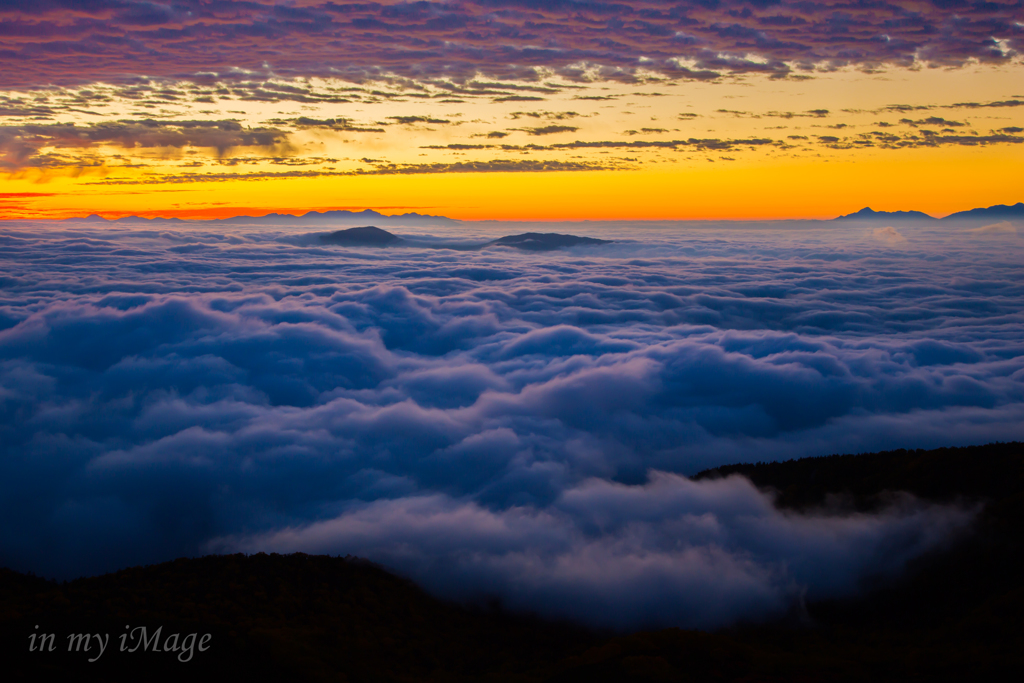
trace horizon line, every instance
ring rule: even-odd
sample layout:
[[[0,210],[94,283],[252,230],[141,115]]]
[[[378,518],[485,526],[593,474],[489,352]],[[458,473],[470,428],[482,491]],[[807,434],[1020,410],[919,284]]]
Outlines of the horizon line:
[[[124,219],[157,220],[173,220],[192,223],[214,222],[246,218],[258,219],[276,216],[283,217],[304,218],[312,214],[319,215],[335,212],[355,214],[370,212],[386,218],[419,217],[426,219],[432,218],[468,224],[493,222],[510,223],[620,222],[624,221],[649,223],[664,222],[740,222],[829,221],[866,211],[875,211],[868,206],[850,213],[836,215],[828,218],[816,217],[732,217],[600,218],[536,218],[532,219],[512,218],[459,219],[437,214],[426,214],[413,211],[402,213],[381,213],[390,209],[402,208],[428,210],[435,207],[390,206],[376,208],[334,207],[318,209],[296,209],[256,210],[257,214],[242,212],[225,215],[213,215],[198,217],[199,210],[157,211],[137,213],[100,211],[81,216],[49,217],[0,217],[0,222],[58,222],[97,219],[113,222]],[[878,211],[875,213],[892,214],[919,213],[932,220],[941,220],[953,215],[979,209],[1018,206],[1024,202],[1012,204],[998,204],[985,207],[974,207],[938,216],[915,210]]]

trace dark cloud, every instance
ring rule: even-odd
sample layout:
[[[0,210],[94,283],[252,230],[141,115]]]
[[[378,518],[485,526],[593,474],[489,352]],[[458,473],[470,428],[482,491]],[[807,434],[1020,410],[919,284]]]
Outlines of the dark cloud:
[[[579,128],[574,126],[558,125],[547,125],[549,126],[533,127],[529,127],[521,129],[528,134],[534,136],[538,136],[563,133],[579,131]]]
[[[719,109],[715,112],[731,115],[738,118],[756,118],[769,117],[790,119],[795,118],[822,118],[828,116],[830,112],[826,109],[819,109],[809,110],[802,113],[770,111],[763,113],[756,113],[743,111],[723,109]],[[680,118],[697,116],[693,114],[679,114]]]
[[[709,138],[690,138],[686,140],[665,140],[647,141],[643,140],[629,141],[575,141],[571,143],[555,143],[544,146],[517,147],[503,144],[502,148],[510,150],[519,149],[551,150],[560,149],[636,149],[651,148],[709,150],[730,150],[735,148],[744,147],[748,148],[780,144],[776,141],[769,138],[729,139]]]
[[[101,144],[110,144],[125,148],[180,148],[189,147],[214,148],[219,155],[235,147],[270,147],[286,142],[286,132],[273,128],[244,128],[239,122],[230,120],[190,121],[141,120],[96,123],[88,125],[63,124],[0,126],[0,167],[19,167],[41,161],[37,155],[41,148],[86,148]]]
[[[439,149],[462,150],[494,149],[495,145],[478,144],[472,144],[452,143],[447,145],[428,145],[419,147],[422,149]]]
[[[512,95],[506,95],[508,96],[497,97],[492,100],[497,103],[508,102],[520,102],[543,101],[545,98],[534,96]]]
[[[428,116],[388,116],[387,118],[394,121],[399,124],[406,125],[419,124],[417,123],[428,124],[448,124],[453,123],[449,120],[433,118]]]
[[[0,96],[0,116],[16,118],[23,118],[46,119],[50,118],[55,114],[55,110],[49,106],[23,98]]]
[[[748,4],[739,12],[730,4],[696,0],[669,5],[653,0],[624,0],[614,3],[495,3],[487,1],[401,3],[306,2],[299,6],[213,0],[146,1],[101,0],[87,3],[19,3],[0,5],[0,33],[6,40],[0,55],[0,88],[21,88],[101,82],[130,82],[143,73],[152,78],[188,79],[198,83],[250,82],[273,75],[295,79],[310,76],[334,76],[360,81],[389,75],[416,81],[446,77],[463,84],[482,74],[490,81],[536,80],[539,67],[571,79],[605,78],[633,82],[643,79],[638,67],[674,78],[713,79],[724,73],[747,72],[785,76],[794,68],[929,64],[954,67],[972,61],[1007,64],[1021,53],[1023,5],[1020,0],[976,4],[871,2],[809,3],[798,0]],[[278,88],[241,86],[235,96],[264,101],[324,101],[296,86],[292,93]],[[498,95],[499,101],[538,99],[538,95]],[[331,101],[345,101],[345,93],[337,93]]]
[[[290,125],[303,130],[329,130],[349,132],[365,132],[384,133],[386,129],[376,127],[354,124],[352,120],[343,117],[327,119],[317,119],[306,117],[300,117],[293,119],[273,119],[269,122],[274,125]]]
[[[968,523],[970,511],[925,506],[908,499],[873,515],[850,515],[839,509],[798,516],[780,513],[744,480],[693,483],[679,476],[729,462],[1024,438],[1024,321],[1019,266],[1024,244],[1010,225],[971,231],[957,224],[885,231],[885,224],[838,231],[830,224],[620,226],[590,223],[583,232],[615,243],[546,253],[442,248],[512,233],[508,226],[476,225],[402,231],[441,248],[345,249],[306,239],[309,227],[236,227],[157,220],[140,223],[76,223],[6,226],[0,235],[0,564],[63,577],[218,549],[352,552],[385,562],[453,598],[495,593],[510,605],[604,625],[716,625],[778,613],[803,595],[847,596],[866,581],[888,576]]]
[[[959,103],[950,106],[957,108],[966,108],[970,109],[985,108],[998,108],[1011,107],[1009,108],[1024,106],[1024,100],[1007,100],[1003,101],[996,101],[985,103],[972,103],[974,102]]]
[[[568,120],[582,116],[578,113],[573,111],[559,112],[538,111],[534,112],[516,111],[509,114],[510,118],[517,120],[523,117],[552,120]]]
[[[449,173],[533,172],[591,171],[596,170],[606,170],[618,167],[607,163],[591,162],[573,162],[553,160],[493,159],[488,161],[472,161],[449,163],[401,164],[378,164],[371,170],[353,172],[349,175],[395,175]]]
[[[938,131],[922,129],[916,134],[897,135],[890,132],[875,131],[850,137],[824,136],[817,136],[818,141],[827,147],[838,149],[853,149],[861,147],[879,147],[888,149],[934,147],[953,145],[962,146],[1014,145],[1024,143],[1024,138],[1004,129],[1003,132],[985,135],[977,134],[956,134],[953,128]],[[956,121],[942,124],[929,124],[904,120],[900,123],[908,123],[916,128],[920,125],[956,125]]]
[[[944,105],[940,104],[926,105],[916,105],[894,104],[876,110],[872,113],[882,113],[886,112],[903,113],[936,109],[959,109],[1000,108],[1024,106],[1024,100],[1008,100],[1004,101],[995,101],[982,103],[972,102],[963,102]]]
[[[657,134],[668,133],[669,131],[668,129],[660,128],[641,128],[639,131],[635,130],[629,130],[624,132],[629,135],[646,134]]]
[[[914,120],[905,118],[900,120],[900,123],[916,127],[925,126],[954,127],[965,127],[967,124],[963,122],[953,121],[934,116],[923,119]]]

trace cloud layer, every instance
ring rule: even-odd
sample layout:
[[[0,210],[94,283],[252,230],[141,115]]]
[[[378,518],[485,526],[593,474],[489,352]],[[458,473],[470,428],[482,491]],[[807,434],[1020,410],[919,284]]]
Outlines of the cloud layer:
[[[437,593],[466,600],[498,599],[508,608],[615,629],[682,626],[708,629],[785,613],[808,599],[849,596],[859,591],[866,580],[884,580],[898,574],[910,558],[945,545],[970,525],[973,511],[918,505],[910,498],[878,515],[783,515],[773,505],[744,478],[696,483],[681,476],[655,472],[647,485],[631,486],[593,479],[563,492],[547,510],[518,506],[498,511],[436,495],[375,501],[325,521],[250,537],[222,539],[213,544],[218,549],[256,551],[352,553],[376,559],[413,576]]]
[[[810,2],[787,0],[729,3],[712,0],[665,2],[645,0],[551,2],[547,0],[373,3],[321,2],[280,3],[183,0],[172,2],[92,1],[52,0],[32,3],[0,2],[0,31],[6,46],[0,54],[0,89],[120,81],[137,76],[246,81],[256,74],[290,77],[335,76],[356,80],[388,74],[409,78],[471,78],[477,73],[496,78],[536,78],[538,67],[571,79],[593,77],[632,80],[644,71],[705,80],[729,72],[787,73],[794,67],[930,63],[957,66],[971,60],[989,63],[1007,62],[1021,53],[1023,6],[1019,0],[892,3],[855,0]]]
[[[378,250],[312,246],[303,229],[157,223],[149,225],[9,224],[0,239],[0,564],[65,576],[217,549],[309,550],[368,555],[458,598],[494,593],[512,606],[609,625],[673,624],[710,626],[779,612],[800,596],[846,595],[872,576],[893,574],[909,558],[966,525],[969,513],[905,502],[874,516],[784,515],[742,479],[696,484],[679,476],[724,463],[903,447],[945,446],[1024,438],[1024,291],[1018,275],[1022,244],[1016,231],[825,224],[568,226],[560,230],[616,240],[615,244],[545,253],[402,248]],[[465,226],[419,230],[421,241],[489,239],[524,228]]]

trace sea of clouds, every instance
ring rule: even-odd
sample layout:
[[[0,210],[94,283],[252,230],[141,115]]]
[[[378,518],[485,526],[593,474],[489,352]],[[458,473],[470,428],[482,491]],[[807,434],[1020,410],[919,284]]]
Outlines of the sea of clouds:
[[[380,249],[319,246],[306,228],[208,224],[64,224],[9,223],[0,228],[0,565],[65,578],[205,552],[307,551],[365,556],[411,577],[441,596],[470,599],[496,597],[512,608],[618,628],[667,625],[711,627],[783,613],[802,599],[850,595],[969,528],[972,510],[930,505],[903,496],[877,514],[781,512],[744,478],[692,481],[685,476],[720,464],[908,447],[935,447],[1024,439],[1024,243],[1013,225],[918,227],[830,223],[546,225],[543,230],[614,239],[614,244],[536,253],[501,247],[476,251],[407,247]],[[484,240],[538,226],[470,224],[453,227],[391,229],[425,243]]]

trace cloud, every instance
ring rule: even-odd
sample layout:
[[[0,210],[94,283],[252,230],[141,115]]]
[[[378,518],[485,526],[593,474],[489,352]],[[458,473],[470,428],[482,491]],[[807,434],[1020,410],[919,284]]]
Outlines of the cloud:
[[[925,125],[929,126],[952,127],[962,127],[968,124],[962,122],[947,120],[940,117],[929,117],[924,119],[914,120],[904,118],[900,120],[900,123],[917,127]]]
[[[971,523],[971,511],[923,506],[911,499],[875,515],[782,514],[744,478],[696,482],[675,475],[655,472],[646,485],[631,486],[593,479],[565,491],[547,511],[517,506],[497,512],[440,495],[384,500],[360,506],[332,519],[257,536],[215,539],[210,547],[224,551],[350,553],[375,557],[421,581],[439,595],[464,600],[497,597],[507,608],[619,630],[665,627],[715,628],[741,621],[778,616],[807,599],[845,597],[860,591],[864,582],[898,574],[909,558],[943,545]]]
[[[521,129],[522,130],[533,136],[538,136],[578,131],[580,129],[574,126],[558,125],[547,125],[549,126],[535,127],[529,127]]]
[[[890,226],[879,228],[874,229],[873,234],[876,239],[889,244],[902,244],[907,242],[907,238],[894,228]]]
[[[544,111],[538,112],[531,112],[517,111],[507,115],[514,120],[524,117],[553,120],[568,120],[582,116],[578,113],[573,111],[557,112],[548,112]]]
[[[429,124],[448,124],[453,123],[449,120],[432,118],[427,116],[388,116],[387,118],[395,121],[397,124],[408,125],[420,123]]]
[[[442,248],[524,230],[486,223],[434,229],[405,228],[402,236],[434,241],[436,249],[362,249],[317,245],[297,220],[269,227],[179,222],[7,224],[0,234],[0,564],[65,577],[229,547],[365,553],[454,598],[493,593],[512,606],[604,625],[716,625],[779,613],[801,595],[845,595],[872,577],[886,577],[969,522],[970,512],[909,501],[867,517],[836,510],[785,515],[742,480],[694,483],[681,476],[726,463],[908,447],[935,447],[1024,438],[1024,340],[1019,240],[982,239],[954,227],[899,228],[908,241],[895,250],[869,232],[814,224],[565,225],[556,230],[615,240],[612,244],[542,253]]]
[[[536,80],[544,72],[574,80],[611,79],[636,83],[652,72],[672,78],[713,80],[726,73],[764,73],[785,77],[795,69],[834,68],[850,65],[872,68],[881,64],[959,66],[972,61],[1005,65],[1021,55],[1020,3],[927,3],[911,8],[889,3],[808,4],[794,0],[745,7],[742,13],[718,2],[681,2],[669,7],[651,0],[624,0],[614,3],[495,3],[488,0],[419,4],[306,2],[301,7],[227,1],[119,2],[6,4],[0,7],[0,23],[9,39],[0,59],[0,87],[16,89],[101,82],[134,83],[141,72],[157,79],[188,79],[202,85],[218,79],[243,83],[274,75],[288,80],[327,75],[361,83],[383,75],[415,80],[452,79],[456,95],[459,87],[482,76],[485,81]],[[241,87],[248,98],[261,101],[315,101],[297,79],[293,89]],[[538,100],[540,95],[498,94],[498,101]],[[331,101],[344,101],[345,93],[335,93]]]
[[[579,149],[682,149],[703,151],[712,150],[725,151],[740,147],[755,147],[781,144],[777,141],[768,138],[727,139],[713,138],[690,138],[682,140],[587,141],[577,141],[566,143],[554,143],[547,145],[502,145],[501,149],[508,151],[533,150],[531,151]],[[644,129],[653,132],[659,129]]]
[[[57,124],[9,126],[0,127],[0,166],[17,167],[36,164],[45,161],[38,153],[45,148],[88,148],[103,144],[111,144],[123,148],[174,148],[197,147],[213,148],[221,155],[236,147],[254,147],[265,148],[286,143],[286,133],[274,128],[244,128],[236,121],[207,121],[203,120],[179,121],[141,120],[98,123],[89,125]]]
[[[307,117],[300,117],[293,119],[273,119],[269,122],[276,125],[290,124],[301,130],[313,129],[330,130],[349,132],[369,132],[382,133],[386,131],[382,128],[362,125],[353,125],[352,120],[343,117],[328,119],[315,119]]]
[[[1017,231],[1014,225],[1008,221],[1002,221],[997,223],[983,226],[971,229],[970,232],[977,234],[994,234],[998,235],[1003,234],[1016,234]]]
[[[819,143],[826,147],[836,149],[852,149],[870,147],[889,149],[936,147],[951,145],[974,147],[1001,144],[1024,144],[1024,136],[1003,133],[986,135],[972,134],[941,134],[931,130],[920,130],[919,133],[899,135],[883,131],[874,131],[841,138],[837,136],[817,136]],[[901,123],[908,123],[905,118]],[[886,123],[880,127],[888,127]],[[952,133],[952,128],[947,131]]]
[[[441,162],[418,164],[395,164],[376,159],[362,159],[372,167],[347,171],[326,171],[322,170],[273,172],[257,171],[246,173],[186,173],[138,179],[108,179],[89,182],[96,185],[183,184],[189,183],[267,180],[271,179],[377,175],[409,175],[463,173],[568,172],[606,170],[623,166],[594,162],[572,162],[553,160],[494,159],[487,161],[473,161],[446,163]]]

